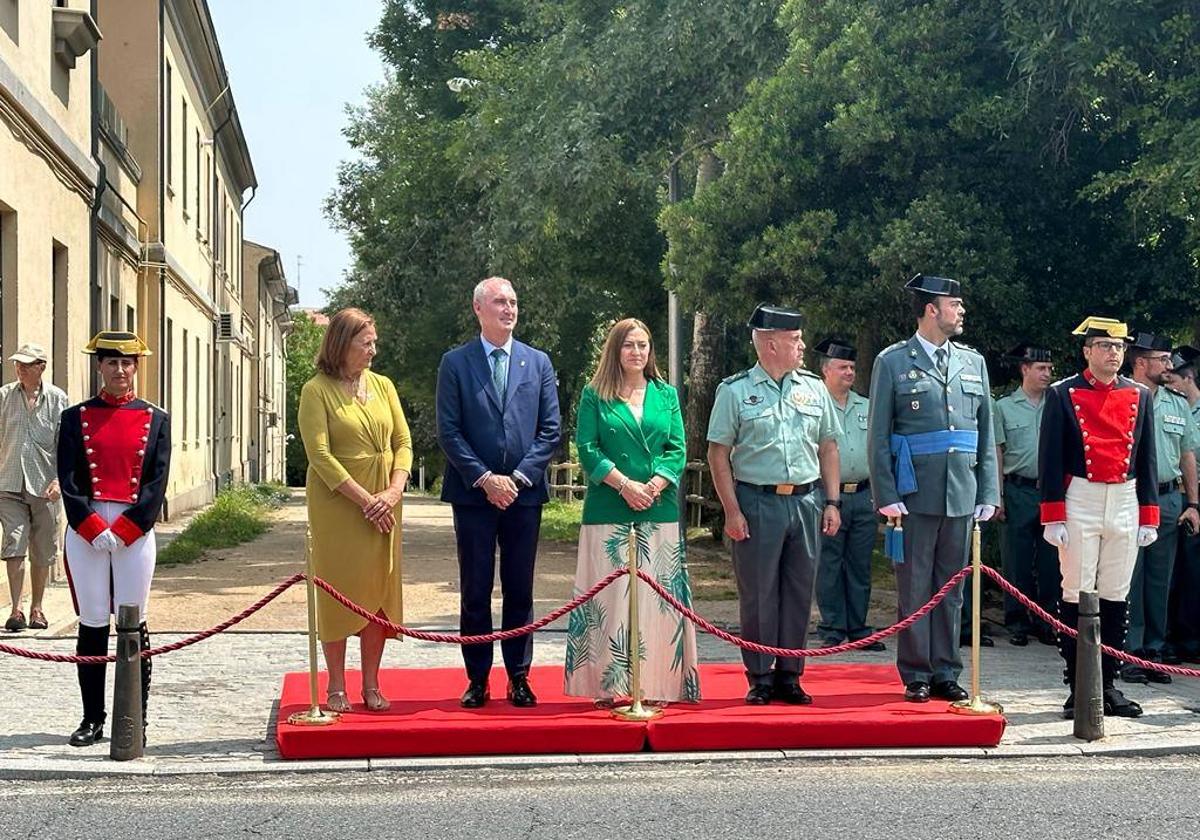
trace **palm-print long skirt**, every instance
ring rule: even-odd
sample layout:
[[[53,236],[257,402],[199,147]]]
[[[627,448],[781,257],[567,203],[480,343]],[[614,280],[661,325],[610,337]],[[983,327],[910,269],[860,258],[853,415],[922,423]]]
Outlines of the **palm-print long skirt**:
[[[565,693],[572,696],[614,700],[629,698],[629,668],[631,649],[628,607],[629,577],[623,577],[570,614],[566,658]],[[642,581],[638,586],[640,679],[644,700],[697,702],[700,698],[695,628]],[[682,603],[692,605],[685,553],[678,523],[635,523],[639,564]],[[584,592],[615,569],[627,567],[631,524],[586,524],[581,527],[574,595]]]

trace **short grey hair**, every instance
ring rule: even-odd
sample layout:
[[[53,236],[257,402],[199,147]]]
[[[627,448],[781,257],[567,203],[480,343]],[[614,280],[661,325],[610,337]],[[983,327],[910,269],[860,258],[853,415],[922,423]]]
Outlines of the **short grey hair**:
[[[499,283],[507,285],[511,288],[513,288],[511,281],[501,276],[492,276],[479,281],[474,288],[472,297],[473,303],[478,304],[482,303],[488,287],[492,284]]]

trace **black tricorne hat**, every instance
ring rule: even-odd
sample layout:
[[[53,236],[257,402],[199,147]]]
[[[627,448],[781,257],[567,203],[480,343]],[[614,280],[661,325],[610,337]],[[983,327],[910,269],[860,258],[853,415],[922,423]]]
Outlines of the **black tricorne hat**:
[[[1200,350],[1190,346],[1184,345],[1174,349],[1171,358],[1173,369],[1178,370],[1189,367],[1194,367],[1200,359]]]
[[[847,340],[836,337],[828,337],[816,344],[813,350],[818,354],[831,359],[839,359],[855,361],[857,354],[856,348]]]
[[[748,328],[763,330],[783,330],[792,331],[802,329],[803,317],[800,312],[779,307],[760,304],[756,308],[747,324]]]
[[[1052,355],[1050,350],[1044,347],[1028,343],[1021,343],[1010,350],[1006,355],[1007,358],[1019,362],[1036,363],[1041,362],[1052,363]]]
[[[1137,332],[1131,345],[1131,349],[1146,351],[1171,351],[1171,343],[1168,338],[1147,332]]]
[[[923,293],[936,296],[960,297],[961,293],[961,284],[957,280],[918,273],[906,283],[904,288],[910,291]]]

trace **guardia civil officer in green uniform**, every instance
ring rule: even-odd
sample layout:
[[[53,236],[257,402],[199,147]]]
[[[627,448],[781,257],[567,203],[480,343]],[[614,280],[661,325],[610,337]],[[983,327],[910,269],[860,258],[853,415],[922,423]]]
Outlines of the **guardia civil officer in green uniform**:
[[[988,373],[982,355],[949,339],[962,333],[965,312],[958,280],[917,274],[905,285],[913,294],[917,334],[882,351],[875,360],[870,391],[869,456],[871,489],[879,512],[904,526],[903,562],[896,565],[899,617],[903,619],[925,604],[967,562],[973,521],[991,519],[1000,500]],[[926,702],[932,697],[954,701],[968,698],[958,681],[962,668],[959,645],[962,586],[956,587],[928,616],[899,634],[897,664],[909,702]]]
[[[753,368],[725,379],[717,388],[708,429],[708,459],[716,490],[724,510],[726,534],[733,540],[733,563],[739,594],[742,637],[771,646],[798,649],[805,647],[821,536],[836,534],[840,525],[840,492],[837,438],[840,428],[833,401],[818,376],[800,368],[804,346],[802,339],[802,316],[796,311],[759,305],[749,321],[758,362]],[[812,698],[798,685],[804,662],[803,658],[780,658],[742,651],[750,689],[745,702],[761,706],[776,698],[790,704],[809,704]]]
[[[871,558],[878,534],[879,519],[871,498],[867,457],[868,399],[852,389],[856,378],[856,349],[849,340],[829,336],[814,347],[820,358],[820,371],[841,423],[842,432],[838,439],[840,472],[841,526],[835,535],[823,537],[817,576],[816,595],[821,617],[818,629],[823,644],[828,646],[861,639],[875,631],[866,623],[871,591]],[[864,649],[875,651],[885,650],[884,642],[876,641]]]
[[[994,413],[995,439],[1002,476],[1002,503],[995,516],[1000,523],[1002,566],[1004,576],[1051,615],[1055,614],[1061,595],[1061,576],[1057,551],[1042,539],[1038,482],[1038,449],[1045,394],[1054,376],[1050,349],[1023,342],[1006,355],[1019,366],[1021,386],[995,402]],[[1044,644],[1056,645],[1056,635],[1044,622],[1037,620],[1012,596],[1005,594],[1005,623],[1011,645],[1026,646],[1032,633]]]
[[[1129,627],[1125,648],[1148,661],[1162,661],[1168,623],[1168,602],[1180,524],[1195,531],[1200,524],[1197,500],[1197,472],[1195,451],[1200,442],[1200,434],[1186,398],[1164,386],[1172,365],[1171,343],[1165,337],[1139,331],[1128,351],[1133,379],[1150,390],[1152,396],[1160,515],[1158,537],[1153,543],[1139,549],[1129,592]],[[1171,683],[1171,675],[1130,665],[1123,668],[1121,678],[1130,683]]]
[[[1172,665],[1181,661],[1200,662],[1200,530],[1191,532],[1184,526],[1180,531],[1175,571],[1172,577],[1172,592],[1169,610],[1169,645],[1164,651],[1164,661]],[[1200,429],[1200,350],[1189,346],[1182,346],[1175,349],[1172,355],[1172,370],[1166,377],[1167,385],[1185,398],[1190,405],[1192,416]],[[1194,452],[1200,465],[1200,446]]]

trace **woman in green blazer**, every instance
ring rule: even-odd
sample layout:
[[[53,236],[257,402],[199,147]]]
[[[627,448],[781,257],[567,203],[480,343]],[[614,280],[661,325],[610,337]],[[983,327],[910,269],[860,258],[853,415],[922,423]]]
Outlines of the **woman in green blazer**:
[[[608,333],[596,372],[583,391],[577,417],[576,446],[588,483],[580,532],[575,593],[584,592],[616,568],[626,566],[630,530],[635,527],[640,565],[685,604],[691,603],[684,542],[679,529],[677,496],[686,461],[683,424],[677,392],[658,373],[649,329],[641,321],[631,318],[618,322]],[[628,624],[628,578],[602,591],[598,596],[570,614],[566,660],[565,693],[592,698],[601,706],[629,696],[628,668],[631,645]],[[653,701],[699,701],[699,686],[694,628],[644,584],[638,586],[643,699]]]

